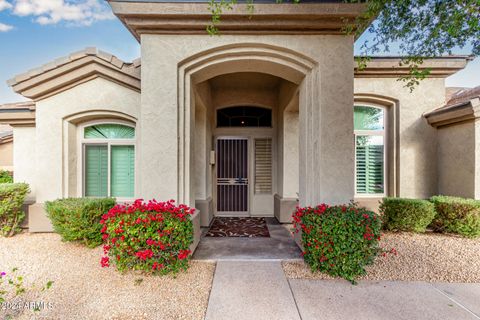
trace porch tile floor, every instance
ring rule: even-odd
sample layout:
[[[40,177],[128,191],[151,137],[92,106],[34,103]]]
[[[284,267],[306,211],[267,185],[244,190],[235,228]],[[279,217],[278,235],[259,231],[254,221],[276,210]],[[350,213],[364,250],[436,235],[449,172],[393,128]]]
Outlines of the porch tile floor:
[[[289,230],[289,226],[280,224],[275,218],[265,218],[270,235],[270,237],[255,237],[251,238],[233,237],[204,237],[209,228],[204,228],[204,234],[194,254],[193,259],[202,260],[278,260],[301,259],[301,252],[295,243]]]

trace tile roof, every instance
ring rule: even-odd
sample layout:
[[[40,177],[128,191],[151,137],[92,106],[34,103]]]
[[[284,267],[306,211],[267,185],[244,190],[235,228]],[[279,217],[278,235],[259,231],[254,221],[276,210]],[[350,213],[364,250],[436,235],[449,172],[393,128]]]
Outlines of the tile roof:
[[[445,106],[444,107],[452,106],[464,103],[468,103],[471,100],[477,97],[480,97],[480,86],[476,86],[478,87],[470,88],[464,88],[454,93],[449,97],[448,98]]]
[[[13,131],[7,131],[3,132],[0,132],[0,144],[7,143],[13,141]]]
[[[6,131],[11,131],[11,125],[35,125],[35,110],[36,106],[34,101],[23,101],[25,102],[9,103],[0,105],[0,133]]]
[[[141,88],[141,73],[140,62],[138,59],[130,63],[124,62],[113,55],[91,47],[57,59],[38,68],[32,69],[7,81],[7,84],[11,86],[13,90],[27,98],[37,101],[58,93],[78,84],[85,82],[98,77],[102,77],[108,79],[133,90],[140,92]]]
[[[473,88],[461,88],[455,92],[449,94],[447,89],[446,103],[442,106],[424,114],[424,116],[430,124],[436,127],[457,123],[461,123],[465,121],[469,121],[480,117],[480,86]]]
[[[94,56],[114,66],[118,69],[133,76],[140,78],[139,64],[136,60],[130,64],[119,59],[115,56],[109,53],[99,50],[94,47],[88,47],[80,51],[75,52],[67,56],[61,57],[43,65],[37,68],[32,69],[24,73],[18,75],[11,79],[7,80],[7,84],[10,86],[14,86],[17,84],[25,81],[72,62],[88,56]]]
[[[14,111],[12,112],[26,110],[32,111],[30,110],[35,110],[35,102],[33,101],[23,101],[25,102],[21,102],[2,104],[0,106],[0,114],[1,112]]]

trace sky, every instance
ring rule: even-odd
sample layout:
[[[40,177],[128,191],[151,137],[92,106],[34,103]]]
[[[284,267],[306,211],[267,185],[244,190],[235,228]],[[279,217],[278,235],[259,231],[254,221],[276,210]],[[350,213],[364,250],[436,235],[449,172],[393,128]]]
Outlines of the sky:
[[[88,47],[95,47],[115,55],[125,61],[132,61],[140,56],[140,45],[128,31],[112,13],[106,1],[100,0],[0,0],[0,104],[26,100],[24,97],[14,93],[6,83],[8,79],[61,57]],[[480,58],[476,58],[467,68],[448,78],[446,82],[447,86],[464,87],[472,87],[480,85]],[[355,51],[359,54],[359,47],[363,40],[368,39],[370,35],[365,34],[356,42]],[[468,48],[454,52],[456,54],[468,54]],[[384,53],[390,55],[397,54],[394,52]]]

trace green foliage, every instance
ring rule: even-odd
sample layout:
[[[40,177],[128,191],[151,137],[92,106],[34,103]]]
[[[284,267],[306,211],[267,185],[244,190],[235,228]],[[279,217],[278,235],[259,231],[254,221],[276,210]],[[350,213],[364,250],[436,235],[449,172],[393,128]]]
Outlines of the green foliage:
[[[95,247],[101,244],[102,240],[100,231],[102,227],[99,223],[103,214],[107,213],[116,203],[114,198],[66,198],[45,203],[45,208],[56,232],[62,236],[63,241],[78,241],[90,247]]]
[[[324,272],[335,277],[341,277],[354,283],[357,277],[366,274],[365,266],[371,264],[380,251],[379,245],[381,225],[380,219],[375,213],[364,208],[360,208],[354,205],[333,206],[331,207],[323,204],[313,208],[298,208],[293,216],[296,233],[302,229],[302,242],[304,249],[304,259],[313,271]]]
[[[208,0],[208,8],[212,15],[210,24],[206,28],[207,33],[211,35],[219,35],[219,29],[218,25],[220,24],[221,20],[221,15],[227,10],[232,10],[234,6],[238,3],[238,0]],[[254,5],[255,0],[246,0],[246,11],[251,17],[255,12]],[[302,0],[291,0],[292,3],[298,3]],[[283,3],[283,0],[276,0],[277,3]]]
[[[435,216],[435,209],[432,203],[426,200],[415,199],[395,198],[385,197],[380,206],[380,211],[383,215],[382,219],[384,229],[394,231],[406,231],[423,233],[433,220]]]
[[[184,205],[176,206],[173,201],[163,202],[152,201],[145,203],[141,200],[136,200],[132,205],[115,207],[102,217],[102,236],[106,243],[104,247],[104,256],[101,260],[102,267],[110,267],[110,257],[114,260],[118,270],[123,272],[129,270],[141,270],[145,272],[162,275],[171,273],[175,274],[188,268],[188,260],[190,252],[189,247],[193,241],[193,224],[189,216],[195,211]]]
[[[389,52],[392,45],[398,46],[399,55],[406,56],[401,63],[410,66],[410,74],[399,79],[411,90],[430,74],[430,70],[421,67],[425,58],[452,54],[453,49],[471,47],[472,55],[480,55],[480,2],[476,0],[368,0],[366,4],[366,11],[354,21],[347,24],[345,28],[346,32],[355,32],[357,37],[366,31],[374,36],[367,40],[361,45],[362,56],[367,57],[380,53]],[[345,0],[351,3],[365,2],[361,0]]]
[[[19,301],[15,301],[17,297],[21,296],[27,293],[30,293],[35,290],[35,286],[25,286],[24,281],[24,277],[18,274],[18,269],[16,267],[7,272],[5,271],[0,271],[0,309],[2,308],[2,304],[11,305]],[[15,313],[18,316],[16,309],[7,307],[2,309],[3,313],[2,314],[5,318],[3,319],[11,319]],[[51,288],[54,282],[49,280],[41,290],[42,292],[47,290]],[[35,312],[40,310],[38,306],[35,306]]]
[[[435,196],[430,199],[435,206],[437,214],[432,226],[436,231],[456,233],[468,237],[480,237],[480,201],[476,200],[455,197],[439,196]]]
[[[0,184],[5,183],[13,183],[13,178],[10,172],[9,172],[5,170],[0,170]]]
[[[410,67],[410,73],[399,78],[411,92],[424,79],[430,75],[430,70],[421,66],[425,58],[452,54],[453,49],[470,47],[474,56],[480,55],[480,2],[476,0],[350,0],[343,0],[347,3],[365,3],[366,8],[360,16],[353,20],[348,17],[343,18],[345,23],[343,31],[347,34],[354,34],[358,39],[365,31],[373,35],[361,45],[361,55],[357,60],[359,69],[363,69],[367,66],[371,56],[381,53],[389,52],[392,46],[398,48],[399,54],[405,57],[400,63]],[[212,21],[207,27],[208,34],[218,34],[221,14],[226,10],[231,10],[238,0],[209,0],[209,9],[212,14]],[[247,0],[247,10],[250,14],[254,14],[254,0]],[[298,3],[302,0],[291,0],[292,3]],[[280,3],[285,1],[278,0],[275,2]]]
[[[25,218],[25,214],[22,210],[22,208],[25,198],[29,191],[29,187],[28,184],[22,183],[7,183],[3,184],[0,184],[0,235],[6,237],[10,237],[20,230],[20,225]]]

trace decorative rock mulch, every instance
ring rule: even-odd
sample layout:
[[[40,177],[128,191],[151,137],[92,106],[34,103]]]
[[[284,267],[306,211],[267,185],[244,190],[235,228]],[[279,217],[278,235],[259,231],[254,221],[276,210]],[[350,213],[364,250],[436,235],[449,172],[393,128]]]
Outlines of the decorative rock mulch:
[[[100,262],[102,247],[91,249],[71,243],[62,243],[58,234],[21,234],[10,238],[0,238],[0,271],[8,272],[14,267],[18,267],[17,274],[25,276],[26,285],[44,286],[48,280],[55,281],[49,290],[21,297],[25,300],[33,300],[53,304],[52,308],[35,312],[30,310],[24,311],[14,319],[176,319],[204,319],[215,268],[215,263],[192,261],[188,271],[179,273],[176,277],[170,276],[150,276],[132,272],[121,274],[113,266],[101,269]],[[3,319],[6,311],[0,309],[0,319]]]
[[[456,236],[431,233],[422,234],[404,233],[386,233],[382,235],[381,247],[388,250],[394,248],[397,254],[390,253],[385,256],[379,256],[373,265],[367,267],[368,275],[359,279],[368,280],[392,280],[442,282],[480,283],[480,239],[469,239]],[[288,278],[297,279],[333,279],[329,275],[318,273],[312,273],[309,268],[300,260],[299,262],[283,262],[283,268]]]
[[[206,234],[207,237],[271,237],[268,230],[267,223],[265,218],[247,217],[216,217],[212,225],[209,230]]]

